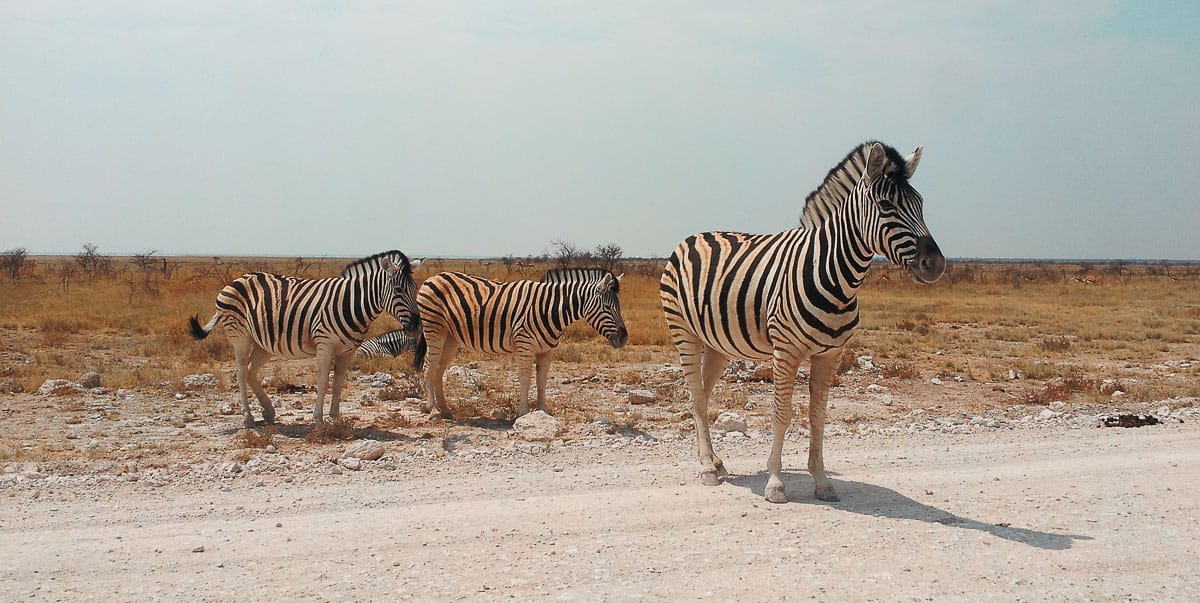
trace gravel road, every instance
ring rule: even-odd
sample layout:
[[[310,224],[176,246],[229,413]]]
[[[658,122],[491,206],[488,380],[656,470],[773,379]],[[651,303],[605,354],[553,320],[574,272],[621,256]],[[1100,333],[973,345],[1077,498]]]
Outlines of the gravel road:
[[[462,448],[444,454],[369,462],[362,471],[343,470],[326,458],[248,461],[244,466],[212,465],[167,480],[135,475],[95,480],[10,467],[0,492],[0,600],[472,600],[762,600],[1200,600],[1200,471],[1200,423],[1192,420],[1131,429],[1053,425],[959,433],[932,431],[835,435],[827,441],[826,462],[843,501],[825,504],[812,499],[812,482],[803,469],[806,441],[793,434],[785,451],[785,475],[792,502],[775,506],[764,501],[766,437],[725,437],[717,444],[734,476],[719,488],[700,486],[692,437],[574,439],[552,445],[513,442],[502,455]]]

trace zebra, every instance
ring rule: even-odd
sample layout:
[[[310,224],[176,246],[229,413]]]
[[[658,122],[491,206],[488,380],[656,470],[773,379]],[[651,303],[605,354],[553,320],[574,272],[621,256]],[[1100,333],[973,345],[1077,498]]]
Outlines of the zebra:
[[[418,291],[417,299],[421,314],[423,336],[418,340],[414,368],[419,371],[427,355],[426,389],[442,419],[452,419],[443,388],[443,375],[461,347],[488,354],[515,354],[520,362],[518,415],[527,414],[531,364],[536,366],[537,409],[545,411],[545,387],[552,351],[559,343],[567,327],[582,317],[616,349],[624,346],[628,338],[619,303],[619,283],[623,275],[614,277],[609,271],[594,269],[563,269],[549,271],[541,281],[522,280],[503,282],[457,272],[441,272],[425,280]]]
[[[364,341],[358,346],[356,353],[360,358],[369,358],[387,356],[396,357],[409,350],[415,350],[418,338],[416,333],[401,329],[387,332]]]
[[[274,423],[275,411],[256,375],[259,369],[270,357],[304,358],[317,357],[317,398],[313,414],[316,426],[323,422],[322,411],[331,365],[334,371],[330,416],[338,417],[341,392],[353,354],[365,336],[372,321],[387,310],[410,332],[416,332],[420,323],[412,271],[421,261],[412,261],[400,251],[391,250],[350,263],[337,278],[309,279],[258,272],[247,274],[226,285],[218,294],[216,301],[217,310],[209,322],[202,327],[197,316],[189,318],[190,334],[196,339],[205,339],[219,324],[232,342],[237,362],[237,375],[245,427],[252,428],[256,425],[250,409],[247,388],[251,388],[261,404],[264,422]]]
[[[874,256],[881,255],[907,271],[920,283],[933,283],[944,273],[945,259],[924,223],[921,195],[909,184],[921,157],[921,146],[908,156],[872,140],[855,148],[827,174],[821,186],[806,197],[800,227],[775,234],[704,232],[685,239],[669,258],[660,281],[660,295],[670,336],[678,350],[691,395],[703,484],[716,485],[729,473],[713,451],[707,415],[708,397],[731,358],[772,361],[775,391],[771,414],[773,441],[767,463],[769,475],[764,498],[777,504],[788,500],[780,474],[783,439],[793,416],[792,398],[795,376],[802,360],[811,359],[809,414],[811,434],[808,468],[814,480],[816,499],[833,502],[839,499],[824,470],[822,448],[828,391],[846,345],[859,321],[857,294]]]

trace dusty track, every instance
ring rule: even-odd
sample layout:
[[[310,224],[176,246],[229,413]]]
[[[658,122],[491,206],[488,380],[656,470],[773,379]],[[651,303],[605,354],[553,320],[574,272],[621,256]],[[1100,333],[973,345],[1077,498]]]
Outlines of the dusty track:
[[[398,465],[394,470],[332,473],[328,462],[301,478],[277,475],[152,484],[115,479],[81,488],[9,481],[0,489],[0,600],[214,600],[547,599],[580,600],[678,599],[963,600],[1198,600],[1200,591],[1195,561],[1200,550],[1200,426],[1193,421],[1134,429],[1045,427],[962,434],[933,433],[832,437],[825,454],[843,502],[828,504],[813,500],[800,437],[792,437],[784,454],[791,504],[773,506],[762,499],[766,441],[725,439],[719,445],[735,476],[714,489],[699,485],[693,443],[688,436],[646,445],[528,447],[514,458],[464,455]]]

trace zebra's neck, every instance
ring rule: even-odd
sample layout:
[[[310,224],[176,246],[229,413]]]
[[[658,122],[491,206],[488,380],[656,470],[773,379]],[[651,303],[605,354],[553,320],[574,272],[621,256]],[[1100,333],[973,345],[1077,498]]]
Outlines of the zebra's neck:
[[[869,144],[863,144],[848,154],[839,164],[829,171],[821,185],[807,196],[801,216],[801,228],[816,229],[839,211],[843,207],[860,180],[864,171]]]
[[[552,303],[546,308],[547,326],[551,328],[554,339],[560,339],[567,327],[579,319],[583,318],[586,293],[590,283],[569,282],[549,284],[545,285],[553,292],[547,300],[556,300],[558,303]]]

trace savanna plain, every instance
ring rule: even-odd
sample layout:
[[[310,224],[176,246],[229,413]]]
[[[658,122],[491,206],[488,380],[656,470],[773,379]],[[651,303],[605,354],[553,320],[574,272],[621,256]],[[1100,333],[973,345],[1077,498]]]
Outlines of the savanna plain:
[[[105,257],[91,250],[77,257],[27,257],[0,282],[0,600],[665,600],[1200,600],[1200,471],[1200,266],[1179,264],[952,262],[941,282],[924,287],[882,264],[873,268],[860,294],[862,322],[831,391],[825,462],[842,501],[816,502],[807,471],[806,374],[796,375],[798,416],[783,451],[788,505],[765,502],[770,367],[735,361],[717,387],[708,413],[718,424],[715,445],[732,474],[720,487],[701,486],[687,389],[664,324],[657,294],[661,260],[622,260],[621,304],[630,336],[626,348],[612,349],[583,323],[570,328],[549,372],[550,438],[514,429],[518,369],[510,359],[462,354],[446,377],[454,421],[430,420],[411,357],[357,359],[337,419],[313,430],[314,362],[274,359],[260,372],[279,412],[277,425],[243,430],[231,348],[222,335],[195,342],[185,332],[187,316],[210,317],[218,289],[244,272],[262,270],[311,277],[334,275],[350,260],[321,258]],[[458,269],[500,279],[541,278],[550,260],[428,260],[415,277]],[[372,329],[373,336],[398,326],[385,316]]]

